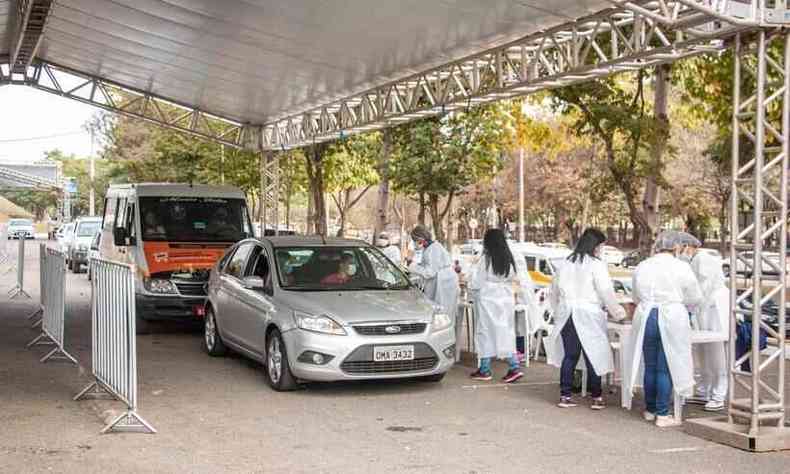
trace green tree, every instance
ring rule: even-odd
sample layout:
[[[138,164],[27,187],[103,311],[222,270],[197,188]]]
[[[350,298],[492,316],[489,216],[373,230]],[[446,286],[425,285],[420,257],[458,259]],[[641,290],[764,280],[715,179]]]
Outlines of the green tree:
[[[424,223],[426,210],[430,213],[436,239],[444,242],[445,236],[442,224],[451,209],[454,198],[466,187],[475,182],[492,178],[502,161],[502,154],[508,140],[510,118],[503,111],[503,104],[476,107],[442,117],[433,117],[402,125],[392,131],[396,147],[389,170],[394,190],[417,199],[420,205],[419,222]]]
[[[327,189],[339,213],[339,228],[337,232],[337,237],[343,237],[345,233],[348,214],[352,209],[379,180],[379,176],[375,169],[376,163],[381,151],[381,133],[375,132],[352,136],[334,143],[330,147],[324,162]]]

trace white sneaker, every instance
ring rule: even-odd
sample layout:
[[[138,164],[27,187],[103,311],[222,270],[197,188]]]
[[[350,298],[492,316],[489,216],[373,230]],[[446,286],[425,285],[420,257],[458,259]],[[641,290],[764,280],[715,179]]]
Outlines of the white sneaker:
[[[677,422],[672,416],[656,416],[655,425],[659,428],[668,428],[681,426],[681,423]]]
[[[643,417],[645,421],[652,422],[654,422],[656,420],[656,416],[655,414],[648,411],[644,411],[642,414]]]
[[[707,404],[709,400],[706,396],[696,395],[692,397],[690,397],[685,399],[684,402],[688,404],[703,405]]]
[[[711,412],[715,412],[720,411],[724,409],[725,405],[723,401],[718,401],[712,400],[705,404],[704,409],[706,411]]]

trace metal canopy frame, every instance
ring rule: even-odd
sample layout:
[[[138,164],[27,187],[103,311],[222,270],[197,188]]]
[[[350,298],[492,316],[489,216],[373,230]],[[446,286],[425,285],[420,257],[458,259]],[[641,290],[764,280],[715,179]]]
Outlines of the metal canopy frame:
[[[741,317],[761,322],[753,326],[751,351],[742,357],[730,359],[730,408],[725,420],[690,420],[686,425],[689,432],[748,450],[790,449],[790,432],[785,426],[785,321],[780,316],[778,331],[763,323],[762,303],[776,297],[782,310],[786,301],[787,191],[788,158],[790,154],[790,37],[785,25],[790,23],[787,0],[610,0],[611,8],[387,84],[261,124],[245,124],[119,84],[34,58],[40,32],[34,25],[45,25],[46,17],[30,22],[30,10],[46,0],[29,0],[20,9],[13,58],[0,59],[0,84],[23,84],[231,146],[261,151],[261,227],[278,223],[279,165],[275,151],[337,139],[354,133],[375,130],[477,104],[522,96],[544,89],[565,86],[621,72],[659,65],[694,55],[721,51],[733,44],[735,48],[733,133],[731,269],[736,270],[740,261],[753,271],[741,296],[731,287],[732,322],[729,347],[732,355],[735,347],[734,320]],[[771,336],[774,352],[763,359],[759,344],[759,332],[762,328]],[[741,161],[739,153],[743,139],[753,142],[754,154]],[[778,242],[779,265],[765,254],[771,242]],[[771,56],[770,42],[783,41],[783,57]],[[750,311],[738,309],[738,304],[750,295],[755,303]],[[738,212],[745,209],[752,221],[741,225]],[[739,364],[751,358],[753,372],[745,372]],[[765,291],[763,283],[774,279],[775,285]],[[775,278],[763,271],[765,266],[774,270]],[[66,78],[77,79],[66,87]],[[780,118],[770,111],[781,110]]]

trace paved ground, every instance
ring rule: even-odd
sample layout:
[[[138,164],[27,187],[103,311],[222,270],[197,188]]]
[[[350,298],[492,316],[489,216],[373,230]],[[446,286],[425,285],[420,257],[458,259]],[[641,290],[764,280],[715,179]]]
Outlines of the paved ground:
[[[238,357],[211,359],[202,352],[200,335],[175,332],[139,337],[140,413],[160,431],[155,435],[127,434],[99,435],[104,419],[121,408],[120,403],[103,401],[72,402],[71,397],[89,382],[90,343],[87,281],[84,275],[68,275],[67,347],[85,367],[37,362],[44,349],[26,350],[24,344],[36,334],[27,327],[25,316],[35,307],[33,302],[10,301],[0,292],[0,473],[186,472],[195,473],[237,472],[287,473],[296,472],[388,473],[413,472],[495,473],[514,472],[711,472],[788,472],[790,453],[750,454],[690,437],[678,430],[660,431],[641,421],[638,413],[615,408],[617,395],[609,396],[611,408],[599,413],[583,407],[563,411],[553,406],[557,396],[556,371],[539,363],[528,369],[525,382],[508,388],[495,383],[471,385],[464,376],[469,369],[457,368],[440,384],[410,382],[315,385],[295,393],[277,394],[265,385],[261,367]],[[30,245],[27,284],[37,299],[36,247]],[[4,291],[12,284],[12,276],[0,276],[0,286]]]

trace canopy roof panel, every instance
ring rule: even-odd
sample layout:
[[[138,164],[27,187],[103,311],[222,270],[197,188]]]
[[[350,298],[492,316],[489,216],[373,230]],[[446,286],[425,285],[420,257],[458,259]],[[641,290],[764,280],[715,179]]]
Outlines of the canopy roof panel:
[[[601,10],[612,4],[602,0],[560,0],[546,1],[493,0],[287,0],[59,0],[53,3],[36,58],[246,123],[263,124],[340,98]],[[14,28],[16,1],[0,0],[0,55],[7,54]]]

